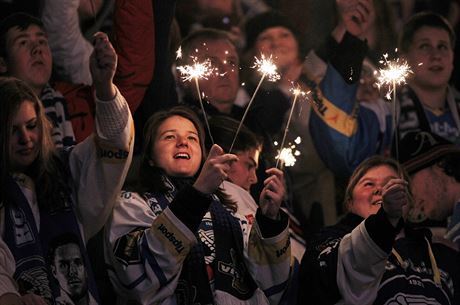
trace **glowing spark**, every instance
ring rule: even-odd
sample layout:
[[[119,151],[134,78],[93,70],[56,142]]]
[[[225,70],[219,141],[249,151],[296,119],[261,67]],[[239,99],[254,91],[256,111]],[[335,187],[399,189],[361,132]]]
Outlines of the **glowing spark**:
[[[180,45],[176,52],[176,60],[179,59],[183,58],[182,57],[182,50]]]
[[[301,138],[299,136],[293,141],[297,144],[300,144],[301,142]]]
[[[295,106],[297,100],[300,94],[303,98],[304,97],[308,94],[306,93],[299,88],[301,87],[297,85],[296,87],[292,87],[290,90],[294,95],[294,99],[292,103],[291,108],[286,125],[281,143],[280,148],[282,153],[283,149],[284,151],[284,146],[286,138],[289,128],[292,116]],[[278,158],[275,167],[277,168],[279,164],[281,158]],[[295,140],[300,142],[300,137],[299,137]]]
[[[185,81],[191,81],[195,79],[199,79],[201,78],[206,79],[214,72],[214,68],[213,68],[209,59],[207,59],[203,62],[198,62],[196,57],[192,57],[193,63],[193,65],[188,65],[178,66],[177,68],[182,75],[182,80]]]
[[[265,54],[261,54],[261,59],[260,59],[256,57],[255,58],[254,66],[251,68],[255,68],[261,73],[262,73],[263,77],[267,76],[269,81],[275,82],[281,78],[277,71],[277,66],[273,63],[271,54],[269,58],[265,58]]]
[[[397,85],[405,84],[408,76],[412,71],[406,61],[399,58],[395,60],[389,61],[388,58],[388,53],[383,55],[384,60],[380,61],[380,63],[384,64],[385,68],[379,70],[377,80],[377,85],[379,89],[383,86],[388,86],[389,89],[386,96],[389,101],[391,98],[391,93],[394,93]]]
[[[198,62],[196,57],[191,57],[193,61],[193,65],[189,65],[179,66],[177,68],[182,75],[182,81],[190,81],[194,80],[197,93],[199,99],[199,103],[202,111],[206,127],[208,131],[212,144],[214,144],[214,140],[212,136],[206,112],[203,103],[200,91],[199,82],[198,80],[201,78],[206,79],[213,73],[214,69],[211,65],[210,59],[206,59],[203,63]]]
[[[280,153],[276,156],[277,162],[279,161],[282,164],[287,167],[291,167],[294,166],[297,160],[296,157],[300,155],[300,151],[296,150],[294,144],[294,148],[291,147],[283,148]]]
[[[397,85],[406,84],[406,79],[410,73],[413,73],[406,61],[398,59],[391,61],[388,60],[388,54],[383,55],[384,60],[379,62],[385,65],[385,69],[379,69],[379,75],[377,79],[378,81],[377,85],[379,89],[382,85],[387,85],[389,89],[386,95],[387,100],[391,100],[391,93],[393,96],[392,101],[393,105],[392,110],[392,119],[393,131],[395,139],[395,153],[396,160],[399,160],[399,130],[398,126],[399,122],[398,113],[398,108],[396,96],[396,89]]]
[[[271,61],[272,55],[267,60],[262,53],[261,59],[255,58],[255,62],[253,68],[257,68],[258,71],[262,73],[262,75],[258,84],[245,110],[241,119],[229,150],[229,153],[231,153],[235,142],[242,126],[249,110],[260,87],[266,76],[269,80],[273,82],[279,80],[281,76],[276,72],[277,68],[275,64]]]

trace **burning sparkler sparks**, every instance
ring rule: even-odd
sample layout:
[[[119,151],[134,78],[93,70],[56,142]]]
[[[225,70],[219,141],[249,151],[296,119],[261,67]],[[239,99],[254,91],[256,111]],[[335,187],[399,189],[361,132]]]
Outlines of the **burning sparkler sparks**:
[[[185,65],[177,67],[182,76],[182,81],[190,81],[194,80],[197,93],[199,99],[199,103],[201,108],[207,129],[212,143],[214,144],[214,140],[212,136],[206,112],[205,111],[202,99],[198,80],[201,78],[206,79],[214,72],[214,68],[213,68],[209,59],[207,59],[203,62],[198,62],[198,59],[196,57],[192,57],[193,65]]]
[[[393,123],[393,129],[395,140],[395,145],[396,159],[399,160],[399,151],[398,147],[399,143],[399,135],[398,124],[399,120],[398,115],[398,108],[396,96],[396,86],[406,83],[406,79],[412,71],[406,61],[399,58],[395,60],[388,60],[388,54],[383,54],[383,60],[379,62],[385,66],[385,68],[379,70],[378,81],[377,86],[380,88],[385,85],[388,86],[389,89],[386,95],[387,100],[391,100],[391,93],[393,97],[392,99],[393,107],[392,111]],[[395,51],[397,52],[397,48]]]
[[[267,76],[269,81],[274,82],[280,79],[280,75],[277,71],[277,66],[273,63],[271,54],[269,58],[266,58],[264,54],[261,54],[261,59],[255,57],[255,62],[252,68],[254,68],[262,74],[263,78]]]
[[[264,79],[268,76],[268,80],[274,82],[280,79],[280,75],[278,74],[276,65],[273,63],[271,54],[269,58],[266,58],[264,54],[262,54],[260,59],[255,56],[255,62],[253,67],[262,74],[259,82],[245,110],[236,132],[230,147],[229,153],[231,153],[235,142],[249,110],[258,91]]]
[[[302,153],[296,149],[296,145],[292,144],[293,145],[289,144],[289,147],[283,148],[281,149],[280,153],[276,156],[277,162],[280,161],[280,164],[285,166],[288,167],[294,166],[297,160],[296,157],[297,157]]]
[[[184,82],[187,81],[197,80],[201,78],[206,79],[213,73],[215,69],[211,66],[211,61],[208,59],[202,62],[198,62],[198,59],[195,57],[191,57],[193,61],[193,65],[188,65],[178,66],[177,68],[181,74],[182,75],[182,79]]]
[[[395,60],[388,60],[388,54],[384,54],[383,59],[379,62],[385,66],[385,68],[379,69],[378,76],[377,81],[378,79],[377,85],[379,89],[383,86],[388,86],[389,90],[386,95],[386,99],[390,100],[391,93],[395,94],[396,90],[396,86],[406,83],[406,79],[412,71],[406,61],[399,58]]]
[[[284,146],[286,138],[289,128],[294,108],[297,100],[299,96],[306,97],[307,93],[301,90],[299,85],[298,87],[293,87],[289,90],[294,94],[294,98],[288,118],[286,125],[281,143],[280,148],[281,151],[279,155],[280,157],[278,158],[277,159],[275,167],[278,168],[279,163],[281,159],[282,159],[285,165],[288,166],[285,161],[281,157],[282,155],[283,157]],[[284,156],[285,155],[289,152],[284,152]],[[299,139],[300,141],[300,137],[299,136],[296,140]]]

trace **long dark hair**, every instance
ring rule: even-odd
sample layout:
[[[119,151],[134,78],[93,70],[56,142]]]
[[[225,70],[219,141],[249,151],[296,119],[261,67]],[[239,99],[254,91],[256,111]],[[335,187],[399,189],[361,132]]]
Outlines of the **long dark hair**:
[[[10,142],[13,126],[12,122],[20,107],[25,102],[29,102],[33,104],[37,117],[37,127],[40,133],[39,144],[39,153],[37,158],[26,170],[25,174],[32,178],[35,184],[37,199],[40,208],[51,209],[59,208],[63,203],[63,191],[68,194],[66,183],[67,179],[62,179],[67,175],[62,172],[61,165],[55,153],[55,147],[51,137],[51,124],[46,116],[44,108],[40,100],[29,86],[24,82],[18,79],[11,77],[0,77],[0,123],[0,145],[1,149],[0,170],[0,184],[5,185],[6,178],[12,173],[10,150]],[[0,188],[0,202],[5,203],[7,189]]]

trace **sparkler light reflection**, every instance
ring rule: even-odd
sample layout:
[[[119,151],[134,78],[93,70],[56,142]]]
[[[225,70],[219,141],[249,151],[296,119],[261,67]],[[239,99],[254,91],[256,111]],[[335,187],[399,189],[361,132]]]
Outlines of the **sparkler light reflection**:
[[[195,57],[191,57],[193,61],[193,65],[185,65],[177,67],[182,76],[181,76],[183,81],[190,81],[194,80],[195,85],[197,93],[199,99],[199,103],[201,108],[208,133],[210,137],[212,144],[214,144],[214,140],[212,136],[206,112],[204,108],[203,102],[202,100],[201,93],[198,80],[201,78],[206,79],[214,72],[214,68],[213,68],[209,59],[207,59],[203,62],[198,62],[198,59]]]
[[[399,133],[398,126],[399,122],[398,113],[398,108],[396,96],[396,89],[397,85],[401,85],[406,83],[406,79],[412,71],[410,67],[406,61],[399,58],[395,60],[388,60],[388,54],[384,54],[383,58],[380,62],[385,68],[379,70],[378,81],[377,85],[379,89],[383,86],[388,86],[389,89],[386,95],[387,100],[391,100],[391,93],[393,97],[392,100],[393,106],[392,110],[393,124],[393,130],[395,139],[394,143],[395,143],[396,160],[399,160]],[[397,48],[395,51],[397,52]]]
[[[249,110],[260,87],[264,79],[267,77],[269,81],[274,82],[281,78],[277,71],[277,66],[273,63],[271,54],[269,58],[266,58],[264,54],[261,54],[261,59],[255,57],[255,62],[253,67],[262,74],[259,82],[245,110],[236,132],[229,150],[229,153],[231,153],[236,140],[242,126]]]

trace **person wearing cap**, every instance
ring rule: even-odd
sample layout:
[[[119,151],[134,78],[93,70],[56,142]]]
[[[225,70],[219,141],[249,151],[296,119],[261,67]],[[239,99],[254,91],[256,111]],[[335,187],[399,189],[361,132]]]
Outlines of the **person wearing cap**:
[[[343,37],[331,59],[332,64],[325,74],[326,81],[321,84],[322,93],[329,104],[325,103],[320,107],[316,107],[310,121],[310,129],[316,146],[323,160],[336,175],[348,177],[356,166],[364,159],[375,154],[389,154],[394,131],[392,111],[393,107],[392,103],[376,102],[373,107],[364,107],[356,102],[356,90],[366,48],[366,41],[360,39],[368,27],[370,11],[365,5],[366,1],[362,0],[358,3],[359,10],[343,10],[341,22]],[[402,29],[399,45],[400,57],[405,59],[413,71],[407,78],[407,85],[396,87],[397,139],[401,139],[409,131],[416,130],[433,132],[451,141],[457,145],[460,144],[460,99],[458,93],[449,86],[449,80],[453,67],[453,46],[456,39],[451,27],[442,16],[432,13],[426,12],[414,15]],[[343,2],[354,2],[351,0],[344,0]],[[387,92],[386,88],[382,91]]]
[[[426,219],[438,222],[445,223],[449,217],[453,217],[449,223],[449,230],[445,236],[449,239],[459,244],[460,233],[459,226],[459,220],[460,212],[458,204],[460,200],[460,148],[447,140],[433,133],[421,131],[422,132],[410,132],[401,139],[400,159],[404,167],[411,176],[411,188],[414,198],[415,205],[412,214],[413,221],[420,222]]]
[[[276,147],[273,142],[281,142],[293,100],[292,89],[297,86],[303,91],[307,92],[317,85],[304,74],[302,63],[305,53],[304,44],[297,31],[286,17],[277,11],[270,11],[255,16],[247,21],[245,26],[246,42],[246,56],[247,66],[251,65],[255,57],[259,58],[263,55],[267,58],[271,57],[280,75],[280,80],[276,82],[263,81],[251,107],[257,115],[248,115],[247,126],[264,138],[264,149],[261,158],[273,163],[280,147]],[[313,144],[308,127],[311,106],[300,95],[295,106],[286,139],[286,143],[293,143],[296,138],[300,137],[302,143],[295,145],[300,154],[295,165],[284,169],[292,182],[291,201],[292,211],[302,224],[306,234],[319,228],[325,224],[330,225],[337,221],[337,213],[335,204],[334,177],[321,160]],[[247,99],[252,95],[261,75],[254,69],[247,69],[245,79]]]
[[[459,252],[445,244],[431,239],[431,233],[426,229],[408,225],[406,218],[412,204],[411,195],[408,185],[408,176],[401,165],[393,159],[377,155],[364,160],[355,170],[346,189],[344,201],[345,209],[349,212],[335,225],[321,230],[310,242],[301,263],[298,304],[460,304],[459,261]]]

